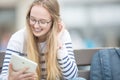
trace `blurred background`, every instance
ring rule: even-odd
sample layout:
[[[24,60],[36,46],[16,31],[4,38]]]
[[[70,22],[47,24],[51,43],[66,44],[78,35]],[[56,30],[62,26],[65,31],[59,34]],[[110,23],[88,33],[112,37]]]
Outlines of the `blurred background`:
[[[120,4],[120,0],[59,0],[61,12],[61,17],[70,33],[72,40],[74,49],[95,48],[104,47],[119,47],[120,45]],[[29,6],[29,4],[34,0],[0,0],[0,50],[5,50],[10,37],[12,34],[21,28],[25,27],[25,18],[27,10]]]

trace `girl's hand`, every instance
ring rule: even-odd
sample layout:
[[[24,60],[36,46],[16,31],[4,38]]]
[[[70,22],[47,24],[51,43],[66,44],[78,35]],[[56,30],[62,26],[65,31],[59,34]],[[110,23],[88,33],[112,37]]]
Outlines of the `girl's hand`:
[[[29,68],[25,68],[19,71],[14,71],[11,63],[9,65],[9,71],[8,80],[36,80],[37,76],[36,77],[35,73],[25,73],[28,69]]]
[[[61,21],[59,21],[58,26],[59,28],[57,36],[58,36],[58,49],[60,49],[61,48],[63,43],[60,41],[60,36],[61,38],[63,31],[64,33],[65,27],[65,26],[63,22]]]

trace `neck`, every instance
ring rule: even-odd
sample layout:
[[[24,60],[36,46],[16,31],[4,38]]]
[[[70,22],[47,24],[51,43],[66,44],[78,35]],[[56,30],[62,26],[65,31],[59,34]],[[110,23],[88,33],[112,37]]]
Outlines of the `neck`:
[[[40,42],[45,42],[46,41],[46,37],[39,37],[38,40]]]

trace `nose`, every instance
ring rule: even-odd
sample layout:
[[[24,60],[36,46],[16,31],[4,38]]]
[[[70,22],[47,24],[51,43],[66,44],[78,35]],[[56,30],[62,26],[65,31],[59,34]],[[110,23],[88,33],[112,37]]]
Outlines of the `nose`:
[[[39,25],[38,20],[34,25],[35,28],[39,28]]]

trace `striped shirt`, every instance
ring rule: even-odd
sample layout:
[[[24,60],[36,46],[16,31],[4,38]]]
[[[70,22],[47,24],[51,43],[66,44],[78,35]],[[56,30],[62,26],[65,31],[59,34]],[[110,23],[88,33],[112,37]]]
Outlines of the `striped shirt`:
[[[68,31],[66,29],[60,37],[61,42],[64,43],[61,49],[58,50],[57,56],[57,60],[60,66],[62,73],[63,79],[66,80],[71,79],[77,77],[78,70],[77,67],[74,56],[72,45],[71,39]],[[6,52],[5,58],[3,64],[2,72],[1,73],[1,77],[5,79],[3,80],[9,80],[7,79],[8,73],[8,67],[11,57],[12,54],[17,54],[21,56],[26,56],[23,51],[24,47],[22,46],[24,46],[25,34],[26,30],[24,29],[22,29],[18,31],[12,35],[9,41]],[[42,76],[41,74],[42,80],[44,80],[45,79],[47,75],[46,74],[46,66],[44,53],[46,44],[44,41],[43,43],[39,43],[39,45],[42,49],[43,46],[42,52],[41,56],[42,54],[41,63],[40,61],[41,66]]]

